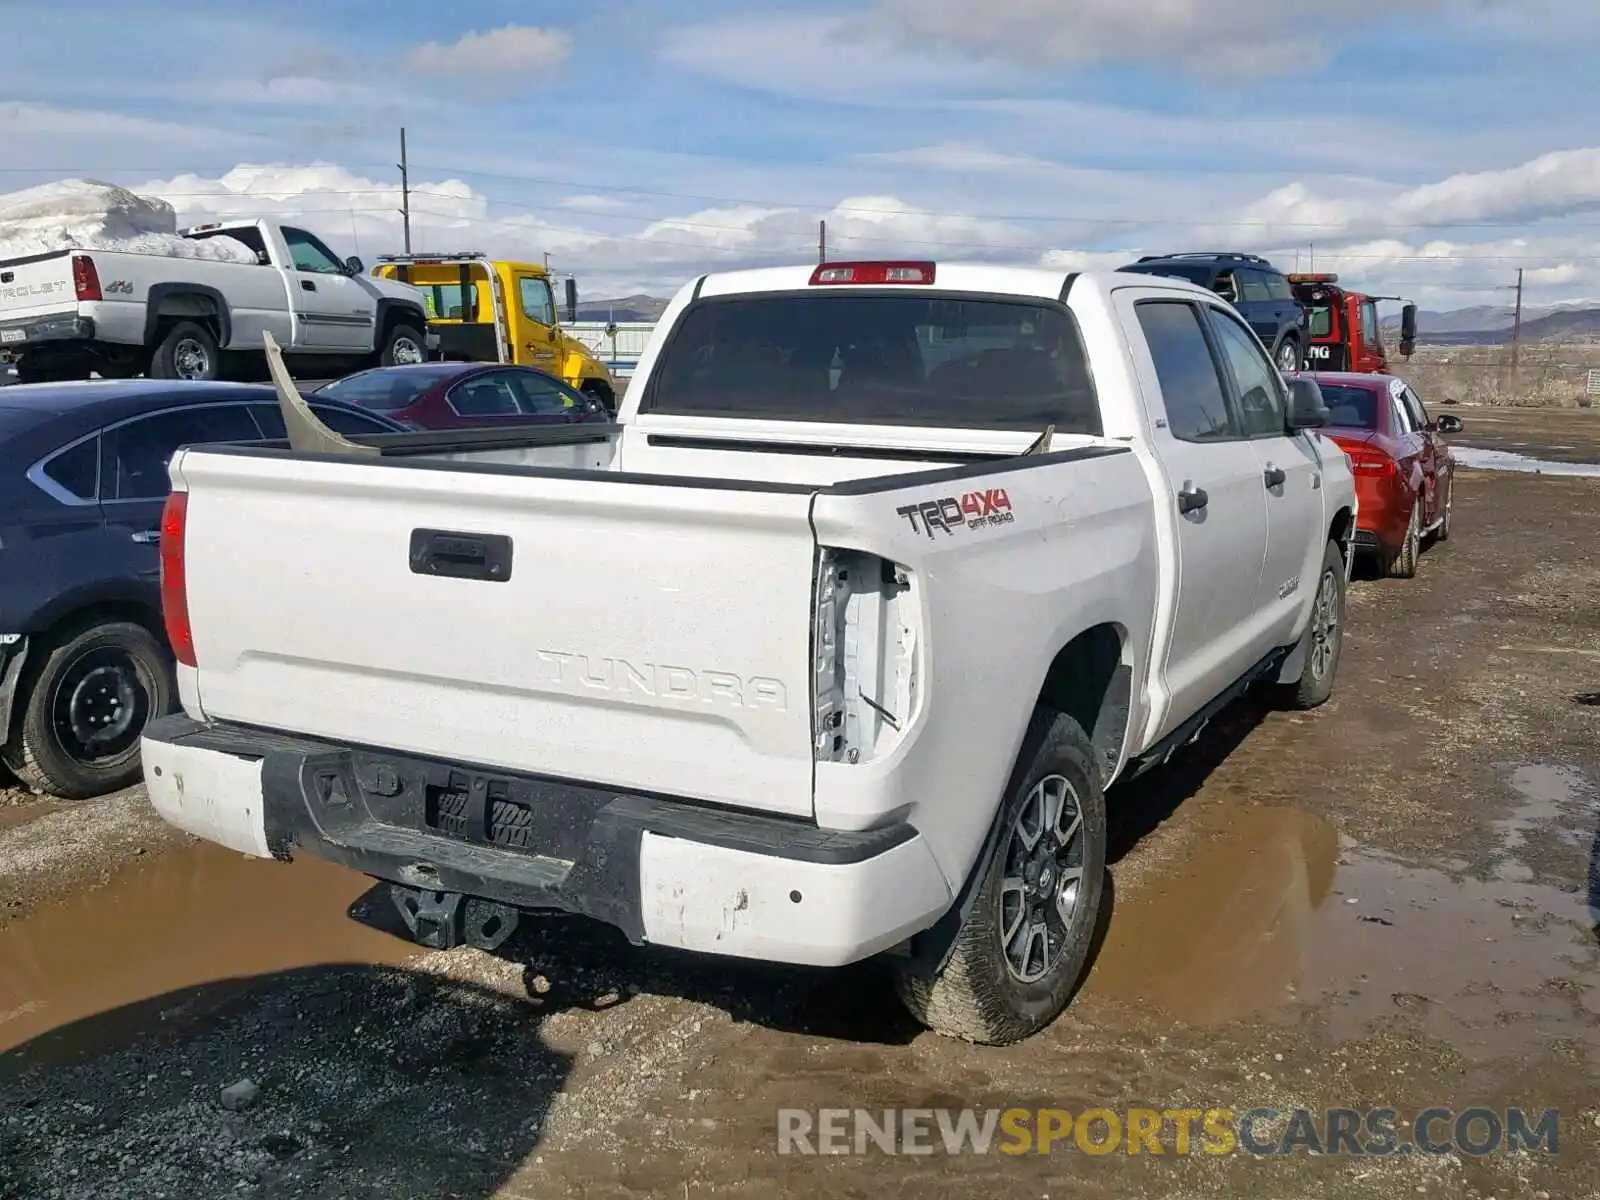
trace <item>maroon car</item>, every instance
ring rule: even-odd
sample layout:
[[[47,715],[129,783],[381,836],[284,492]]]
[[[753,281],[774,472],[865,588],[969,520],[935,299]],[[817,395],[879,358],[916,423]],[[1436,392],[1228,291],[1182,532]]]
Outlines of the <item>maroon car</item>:
[[[335,398],[384,415],[418,429],[433,430],[610,421],[613,415],[594,398],[541,371],[528,367],[495,363],[433,362],[375,368],[359,372],[316,389],[315,396]]]

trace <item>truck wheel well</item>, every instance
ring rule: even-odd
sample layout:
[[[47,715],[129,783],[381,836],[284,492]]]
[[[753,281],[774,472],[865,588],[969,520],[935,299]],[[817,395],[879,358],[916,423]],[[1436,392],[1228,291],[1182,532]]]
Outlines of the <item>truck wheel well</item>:
[[[1350,508],[1341,508],[1335,515],[1329,529],[1329,540],[1336,544],[1347,563],[1349,563],[1354,529],[1354,516]]]
[[[225,304],[213,290],[196,285],[169,285],[164,289],[157,285],[152,288],[147,312],[146,345],[152,347],[159,345],[170,329],[181,321],[193,321],[206,328],[220,346],[226,346],[231,331]]]
[[[586,379],[581,381],[579,390],[584,393],[592,395],[609,405],[614,403],[615,397],[613,390],[607,383],[601,380]]]
[[[1056,654],[1047,672],[1039,696],[1039,705],[1070,715],[1089,736],[1101,768],[1103,783],[1108,783],[1121,755],[1131,703],[1131,669],[1122,662],[1123,633],[1116,625],[1100,624],[1080,633]]]

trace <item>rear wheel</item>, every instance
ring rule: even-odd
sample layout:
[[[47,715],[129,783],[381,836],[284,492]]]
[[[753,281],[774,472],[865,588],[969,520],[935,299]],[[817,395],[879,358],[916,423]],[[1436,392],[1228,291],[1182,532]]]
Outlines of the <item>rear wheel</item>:
[[[72,626],[40,646],[24,680],[23,708],[15,731],[0,750],[5,765],[30,789],[68,799],[86,799],[129,786],[141,777],[140,738],[148,721],[171,710],[176,690],[166,649],[146,627],[129,621],[105,621]]]
[[[1293,337],[1284,340],[1279,347],[1276,356],[1277,365],[1280,371],[1293,373],[1299,371],[1302,366],[1302,356],[1299,344]]]
[[[153,378],[195,381],[212,381],[220,377],[221,355],[216,339],[206,327],[191,321],[179,321],[169,328],[156,346],[152,354],[149,375]]]
[[[1412,578],[1416,576],[1420,551],[1420,499],[1412,507],[1404,540],[1399,551],[1389,560],[1387,574],[1393,578]]]
[[[1101,906],[1106,858],[1106,813],[1094,752],[1081,727],[1071,717],[1039,708],[1024,739],[1024,759],[1003,801],[999,839],[988,863],[980,863],[977,890],[945,966],[931,973],[915,964],[898,964],[897,987],[903,1002],[919,1021],[941,1034],[981,1044],[1006,1045],[1027,1038],[1052,1022],[1070,1001],[1084,973]]]
[[[1304,661],[1300,678],[1281,689],[1287,707],[1299,710],[1309,710],[1320,706],[1331,697],[1338,665],[1342,652],[1347,579],[1345,558],[1337,543],[1330,541],[1326,547],[1310,619],[1300,646]]]

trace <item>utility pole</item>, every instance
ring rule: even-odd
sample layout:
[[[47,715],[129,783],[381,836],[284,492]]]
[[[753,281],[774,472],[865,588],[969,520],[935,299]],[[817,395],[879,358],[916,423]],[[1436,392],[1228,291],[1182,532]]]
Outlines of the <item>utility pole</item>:
[[[405,253],[410,254],[412,249],[409,201],[409,184],[406,133],[405,127],[400,128],[400,161],[397,165],[401,175],[402,191],[402,207],[400,211],[403,218],[404,244]]]
[[[819,226],[818,262],[821,264],[826,262],[826,220],[820,220]]]
[[[1516,297],[1511,342],[1511,366],[1514,373],[1518,370],[1519,365],[1523,303],[1524,269],[1519,268],[1517,274],[1517,282],[1515,286]]]

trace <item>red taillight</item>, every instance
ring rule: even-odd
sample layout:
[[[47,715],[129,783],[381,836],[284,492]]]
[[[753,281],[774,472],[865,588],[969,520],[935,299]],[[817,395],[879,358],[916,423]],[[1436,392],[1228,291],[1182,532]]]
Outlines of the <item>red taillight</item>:
[[[1385,455],[1366,452],[1347,452],[1353,472],[1363,474],[1386,475],[1394,473],[1396,466],[1394,460]]]
[[[936,264],[929,262],[856,262],[824,264],[817,266],[810,280],[811,285],[934,284]]]
[[[161,595],[165,628],[177,662],[190,667],[197,666],[192,630],[187,603],[185,563],[185,545],[187,514],[187,492],[175,490],[169,494],[163,510],[160,527]]]
[[[72,256],[72,267],[76,298],[79,302],[90,301],[101,301],[103,297],[102,288],[94,262],[88,255],[77,254]]]

